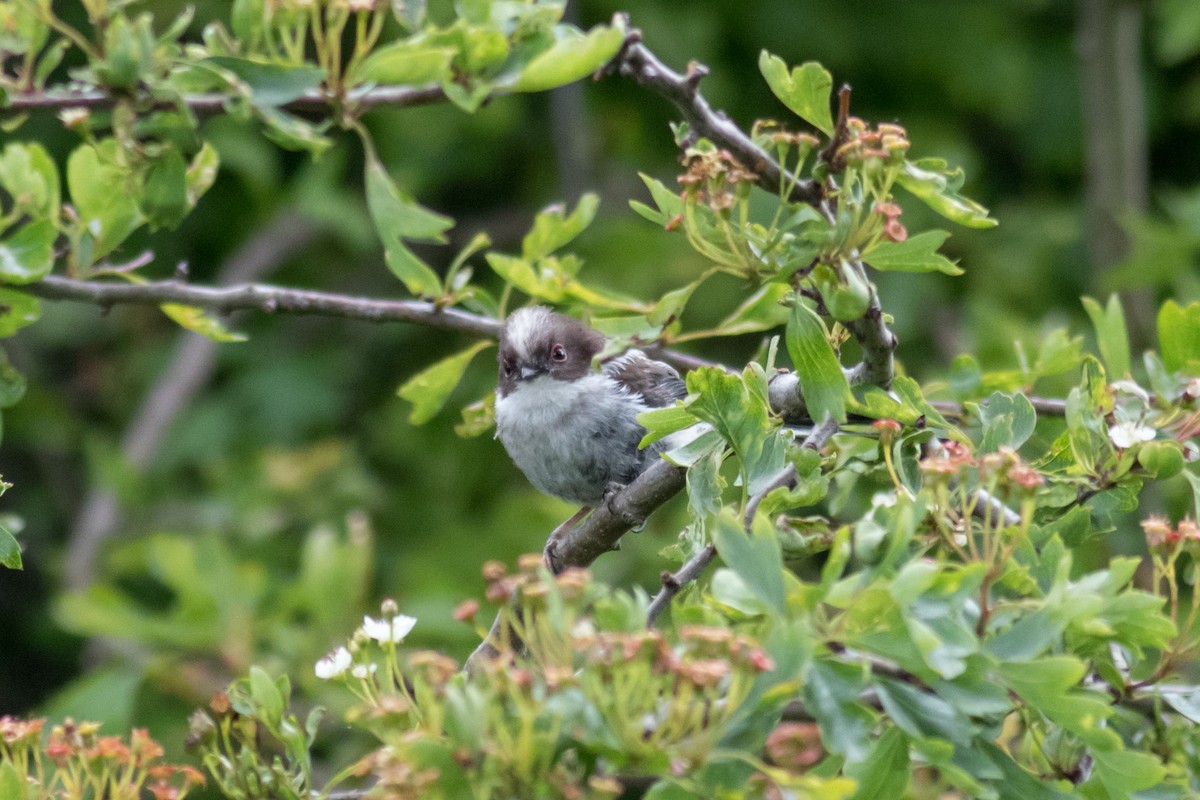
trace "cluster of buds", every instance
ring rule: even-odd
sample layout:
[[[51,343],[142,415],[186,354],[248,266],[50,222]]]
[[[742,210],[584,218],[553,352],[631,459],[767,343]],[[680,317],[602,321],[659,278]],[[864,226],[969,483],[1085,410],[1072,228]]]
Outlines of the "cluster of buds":
[[[889,201],[876,203],[874,207],[874,211],[884,217],[885,221],[883,229],[884,238],[893,242],[903,242],[909,237],[906,227],[898,220],[903,211],[898,204]]]
[[[333,10],[344,10],[352,12],[369,12],[375,10],[376,6],[381,4],[381,0],[267,0],[267,13],[306,11],[313,8],[327,8]]]
[[[847,166],[861,166],[875,163],[901,165],[910,147],[906,131],[902,126],[892,123],[880,123],[873,129],[858,117],[848,117],[846,124],[844,141],[836,150],[832,159],[834,171],[840,171]]]
[[[678,646],[673,646],[657,629],[632,632],[581,632],[573,636],[576,649],[584,655],[584,669],[594,666],[624,669],[633,661],[648,664],[652,674],[671,677],[699,689],[712,689],[719,686],[737,670],[755,674],[774,670],[774,660],[753,641],[726,628],[711,626],[687,625],[680,629]]]
[[[819,762],[826,754],[822,742],[819,726],[812,722],[782,722],[770,734],[765,745],[765,752],[771,763],[794,772],[802,772]]]
[[[0,716],[0,760],[18,767],[18,774],[24,773],[32,793],[21,795],[33,799],[99,797],[138,797],[142,786],[146,787],[157,800],[182,800],[191,789],[205,784],[205,777],[195,767],[156,763],[164,754],[162,746],[143,729],[133,729],[127,743],[119,736],[99,736],[100,724],[93,722],[76,722],[69,718],[52,728],[45,746],[41,748],[41,736],[46,720],[39,718],[26,720]],[[45,774],[46,760],[57,768],[57,773]]]
[[[1169,551],[1181,546],[1200,547],[1200,525],[1190,517],[1186,517],[1173,527],[1165,517],[1153,515],[1140,522],[1145,535],[1148,547],[1152,550]]]
[[[485,596],[490,603],[501,605],[514,598],[531,603],[536,607],[552,591],[556,591],[564,600],[575,601],[583,599],[592,583],[591,574],[585,569],[574,567],[568,568],[558,575],[551,576],[545,565],[541,554],[524,554],[518,558],[518,573],[509,574],[505,565],[498,561],[487,561],[480,570],[487,585]],[[477,607],[464,603],[460,607],[464,619],[472,618]]]
[[[745,198],[759,176],[747,169],[727,150],[702,150],[691,147],[685,156],[686,172],[678,177],[678,183],[684,187],[683,199],[704,202],[716,213],[727,211],[733,207],[739,198]]]
[[[1002,447],[996,452],[975,456],[967,445],[957,441],[940,441],[937,450],[919,462],[919,468],[925,474],[936,477],[941,476],[949,477],[962,476],[970,470],[978,470],[980,480],[988,480],[995,475],[1001,483],[1027,490],[1034,490],[1044,484],[1044,477],[1037,470],[1022,459],[1012,448]]]
[[[432,794],[441,775],[440,769],[430,767],[422,769],[414,766],[411,760],[405,757],[390,746],[385,746],[371,753],[357,765],[359,771],[364,775],[370,774],[375,776],[377,782],[371,793],[395,800],[419,800]]]

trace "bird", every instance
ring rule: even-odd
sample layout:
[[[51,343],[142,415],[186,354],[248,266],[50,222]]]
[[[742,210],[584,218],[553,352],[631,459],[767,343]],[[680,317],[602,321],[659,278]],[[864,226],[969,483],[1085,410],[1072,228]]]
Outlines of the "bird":
[[[671,443],[664,439],[643,449],[638,446],[646,431],[636,419],[645,410],[668,406],[688,395],[685,382],[674,368],[634,348],[593,368],[593,361],[606,346],[605,336],[575,319],[540,305],[522,307],[509,315],[500,334],[499,367],[495,406],[496,434],[517,467],[539,491],[581,506],[580,510],[551,533],[544,552],[545,562],[554,569],[556,544],[574,524],[653,464]]]

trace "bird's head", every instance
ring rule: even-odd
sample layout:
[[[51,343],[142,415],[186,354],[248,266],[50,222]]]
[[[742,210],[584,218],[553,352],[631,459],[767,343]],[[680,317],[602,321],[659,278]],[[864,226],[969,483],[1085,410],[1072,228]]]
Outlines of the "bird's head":
[[[545,376],[556,380],[569,381],[578,379],[590,372],[592,359],[602,350],[605,340],[603,335],[572,318],[538,305],[515,310],[506,321],[500,338],[498,395],[504,397],[514,391],[522,383]]]

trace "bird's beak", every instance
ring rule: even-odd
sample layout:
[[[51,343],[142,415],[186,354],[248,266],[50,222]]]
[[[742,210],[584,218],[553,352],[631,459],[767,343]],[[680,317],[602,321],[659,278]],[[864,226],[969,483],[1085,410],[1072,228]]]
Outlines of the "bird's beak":
[[[536,367],[526,366],[521,366],[519,372],[519,378],[522,380],[527,380],[543,373],[543,370]]]

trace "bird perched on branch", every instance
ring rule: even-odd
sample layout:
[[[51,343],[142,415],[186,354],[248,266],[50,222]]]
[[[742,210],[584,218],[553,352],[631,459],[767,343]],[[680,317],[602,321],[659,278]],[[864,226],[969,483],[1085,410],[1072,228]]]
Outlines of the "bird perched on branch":
[[[495,408],[497,435],[516,465],[538,490],[582,506],[581,510],[552,532],[545,551],[548,565],[553,563],[556,542],[579,519],[649,467],[668,445],[663,440],[642,450],[638,445],[646,432],[635,417],[645,410],[669,405],[686,395],[685,383],[674,368],[635,349],[603,362],[597,371],[591,364],[604,347],[605,336],[574,319],[537,305],[513,311],[506,322],[500,338],[499,373]]]

